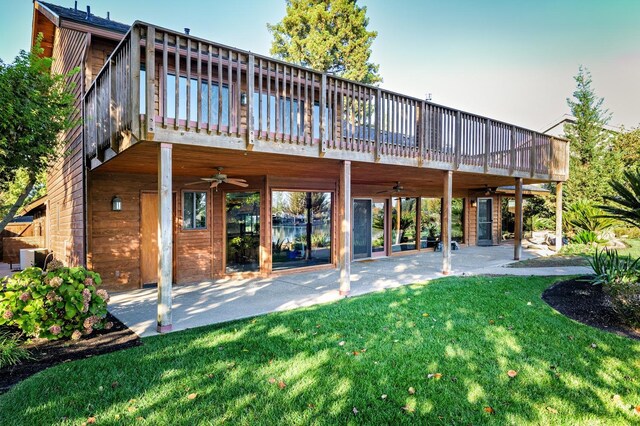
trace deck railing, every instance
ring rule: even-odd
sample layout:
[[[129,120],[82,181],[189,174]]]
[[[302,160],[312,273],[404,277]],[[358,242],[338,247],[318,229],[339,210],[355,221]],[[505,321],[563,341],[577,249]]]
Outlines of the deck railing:
[[[242,139],[250,150],[257,143],[306,146],[305,155],[311,152],[327,157],[339,151],[344,159],[352,156],[360,161],[415,163],[420,166],[552,180],[566,180],[568,173],[568,145],[567,141],[505,123],[359,83],[143,23],[135,23],[111,56],[85,95],[85,135],[87,156],[101,161],[107,152],[118,153],[124,140],[154,139],[156,132],[175,130],[209,136],[212,146],[216,146],[215,135]]]

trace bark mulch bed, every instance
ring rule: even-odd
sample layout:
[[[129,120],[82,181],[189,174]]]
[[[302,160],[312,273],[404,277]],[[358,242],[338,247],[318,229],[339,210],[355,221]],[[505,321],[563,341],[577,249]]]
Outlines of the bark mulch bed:
[[[64,340],[53,340],[37,339],[25,346],[29,351],[32,358],[23,361],[19,365],[5,367],[0,370],[0,394],[9,390],[12,386],[34,374],[52,366],[74,360],[82,359],[141,345],[141,339],[137,335],[111,314],[107,314],[108,321],[113,322],[113,327],[109,330],[97,330],[88,337],[84,337],[78,341]]]
[[[564,315],[581,323],[623,336],[640,340],[640,330],[631,328],[622,323],[609,304],[601,285],[593,285],[584,279],[588,277],[579,277],[557,283],[545,290],[542,295],[542,299],[552,307]]]

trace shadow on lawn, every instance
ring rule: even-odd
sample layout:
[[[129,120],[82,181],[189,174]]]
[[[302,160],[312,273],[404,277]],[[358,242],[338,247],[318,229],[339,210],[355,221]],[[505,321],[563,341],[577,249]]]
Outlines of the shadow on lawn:
[[[141,417],[152,423],[194,424],[230,422],[244,424],[287,423],[410,423],[419,418],[448,423],[577,423],[589,421],[636,421],[630,406],[640,404],[637,382],[640,378],[640,344],[573,323],[552,310],[538,297],[549,279],[528,278],[516,285],[508,279],[478,278],[463,281],[448,279],[433,285],[407,287],[321,306],[146,339],[142,347],[54,368],[20,385],[0,399],[0,423],[31,421],[50,423],[65,418],[77,424],[94,415],[98,421],[127,423]],[[506,375],[511,368],[519,373],[514,379]],[[492,407],[494,414],[487,413],[484,407]]]

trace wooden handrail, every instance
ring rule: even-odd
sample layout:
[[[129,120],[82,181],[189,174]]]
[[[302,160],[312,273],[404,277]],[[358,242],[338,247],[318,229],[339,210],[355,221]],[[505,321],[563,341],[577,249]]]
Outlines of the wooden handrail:
[[[317,146],[317,155],[322,156],[329,151],[344,151],[372,155],[372,161],[395,157],[416,160],[419,165],[436,162],[454,169],[491,173],[501,170],[507,174],[521,176],[524,171],[532,177],[565,178],[568,156],[562,154],[566,141],[493,119],[310,69],[141,22],[136,22],[112,54],[111,59],[128,48],[129,74],[127,115],[131,134],[138,139],[153,139],[156,127],[215,135],[226,135],[245,139],[247,149],[252,149],[257,139],[267,142]],[[107,74],[110,80],[108,98],[111,103],[109,123],[101,116],[85,117],[95,129],[109,129],[105,136],[112,141],[123,130],[120,121],[112,116],[121,108],[122,95],[114,81],[114,71],[119,72],[110,59],[84,95],[85,111],[95,111],[103,100],[101,79]],[[100,151],[103,135],[88,137],[89,144],[96,142],[96,151]],[[145,94],[145,111],[140,111],[140,92]],[[145,80],[140,82],[141,64],[145,64]],[[169,76],[173,76],[175,87],[168,87]],[[118,150],[118,143],[110,143],[111,150]],[[140,115],[144,114],[144,128],[140,127]],[[91,148],[87,155],[98,156]]]

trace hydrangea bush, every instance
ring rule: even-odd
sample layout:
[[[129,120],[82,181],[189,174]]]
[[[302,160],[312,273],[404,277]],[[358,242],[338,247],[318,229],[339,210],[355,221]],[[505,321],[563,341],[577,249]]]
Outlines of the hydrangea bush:
[[[46,271],[36,267],[28,268],[7,279],[5,292],[0,294],[0,325],[16,326],[29,336],[51,339],[69,337],[76,340],[92,333],[95,329],[111,328],[113,324],[105,321],[109,296],[105,290],[96,288],[102,283],[99,275],[82,267],[64,267],[59,261],[53,261],[48,266]]]

